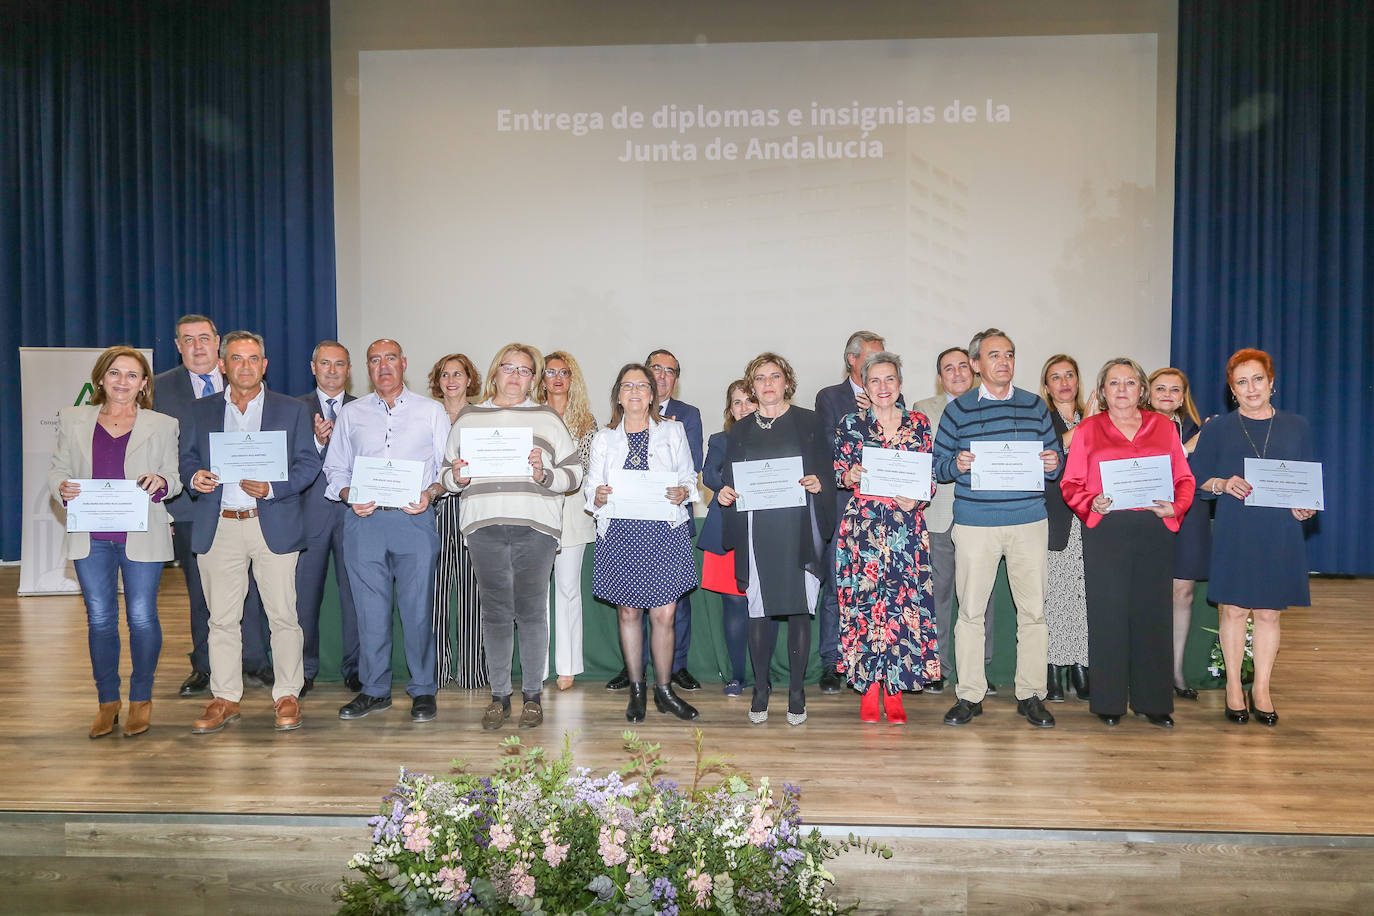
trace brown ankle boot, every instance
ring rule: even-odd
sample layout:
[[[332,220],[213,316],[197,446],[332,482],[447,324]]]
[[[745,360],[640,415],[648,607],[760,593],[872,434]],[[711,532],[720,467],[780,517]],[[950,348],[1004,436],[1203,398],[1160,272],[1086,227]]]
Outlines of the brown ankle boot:
[[[89,731],[89,738],[94,739],[109,735],[118,721],[119,712],[121,707],[121,701],[118,700],[99,704],[98,714]]]
[[[145,733],[150,726],[151,701],[131,701],[123,733],[126,738],[135,737]]]

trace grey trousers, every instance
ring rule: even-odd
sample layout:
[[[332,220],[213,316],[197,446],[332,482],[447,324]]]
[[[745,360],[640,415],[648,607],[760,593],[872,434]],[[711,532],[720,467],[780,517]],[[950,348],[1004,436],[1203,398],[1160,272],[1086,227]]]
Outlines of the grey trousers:
[[[954,545],[949,531],[937,532],[930,530],[929,534],[934,606],[942,677],[953,681],[955,673],[955,658],[952,632],[954,615],[955,577],[956,566]],[[995,594],[990,594],[987,602],[985,618],[984,653],[985,666],[991,662],[994,652],[994,634],[993,617],[995,605]]]
[[[492,696],[501,697],[512,695],[512,658],[516,626],[518,631],[523,693],[539,692],[548,663],[549,645],[548,620],[548,589],[558,543],[555,538],[524,525],[491,525],[472,532],[465,540],[473,562],[481,595],[481,626]]]

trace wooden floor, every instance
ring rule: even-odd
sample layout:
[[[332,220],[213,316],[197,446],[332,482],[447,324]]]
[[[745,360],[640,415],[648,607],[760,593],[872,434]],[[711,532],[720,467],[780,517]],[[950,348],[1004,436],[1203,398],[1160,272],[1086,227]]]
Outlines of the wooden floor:
[[[1374,580],[1313,580],[1313,608],[1287,611],[1273,697],[1282,719],[1277,728],[1225,723],[1220,691],[1179,703],[1173,732],[1131,718],[1108,730],[1077,701],[1051,705],[1059,726],[1038,731],[1017,717],[1010,691],[985,702],[985,715],[966,728],[948,728],[939,722],[953,695],[909,697],[907,726],[859,724],[855,694],[827,697],[811,690],[808,723],[792,729],[778,716],[759,728],[746,721],[747,699],[725,699],[713,683],[693,695],[709,752],[728,752],[750,773],[801,785],[803,811],[811,823],[912,829],[890,843],[902,853],[893,863],[847,862],[867,902],[877,912],[1037,912],[1099,906],[1142,912],[1374,912],[1374,706],[1368,699],[1374,644]],[[17,570],[0,569],[0,699],[8,714],[0,718],[0,880],[16,892],[0,899],[0,912],[152,912],[135,876],[152,861],[169,886],[195,889],[157,912],[321,912],[349,854],[365,843],[350,819],[373,814],[400,767],[438,772],[460,757],[481,770],[498,757],[498,741],[517,730],[486,734],[478,725],[486,694],[445,690],[435,723],[411,724],[405,703],[361,721],[342,722],[335,713],[350,697],[340,684],[323,684],[304,702],[305,726],[296,732],[275,733],[269,691],[248,689],[243,719],[216,736],[189,733],[204,702],[176,699],[189,641],[181,576],[169,570],[159,603],[165,636],[149,734],[135,740],[86,738],[95,705],[80,598],[14,598]],[[518,733],[524,742],[556,749],[568,732],[580,762],[599,768],[618,764],[624,700],[597,682],[546,693],[544,727]],[[675,777],[689,775],[692,730],[652,713],[639,733],[662,743]],[[1131,833],[1055,834],[1059,830],[1198,834],[1161,843]],[[268,862],[281,873],[279,885],[262,886]],[[349,817],[313,825],[300,815]],[[58,866],[75,858],[88,863],[76,872]],[[111,856],[145,856],[138,867]],[[91,886],[106,888],[92,908]]]

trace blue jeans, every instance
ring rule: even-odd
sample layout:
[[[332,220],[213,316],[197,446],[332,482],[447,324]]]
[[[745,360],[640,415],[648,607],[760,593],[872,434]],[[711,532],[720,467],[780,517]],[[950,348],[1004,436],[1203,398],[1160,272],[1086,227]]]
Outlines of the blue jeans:
[[[163,568],[163,562],[143,562],[128,559],[124,544],[92,538],[88,557],[73,561],[87,611],[89,650],[100,703],[120,701],[119,664],[120,660],[119,607],[117,588],[119,572],[123,573],[126,615],[130,637],[132,668],[129,698],[132,702],[149,701],[162,641],[162,633],[157,612],[157,596]]]

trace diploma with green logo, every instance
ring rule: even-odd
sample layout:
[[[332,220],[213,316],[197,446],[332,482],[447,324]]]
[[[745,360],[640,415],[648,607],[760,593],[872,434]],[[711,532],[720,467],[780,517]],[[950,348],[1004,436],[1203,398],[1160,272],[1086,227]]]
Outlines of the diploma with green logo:
[[[1046,447],[1038,440],[972,440],[969,449],[975,457],[970,470],[970,482],[972,490],[1005,491],[1044,491],[1044,465],[1039,453]]]
[[[610,469],[608,484],[613,488],[605,508],[611,518],[676,521],[679,509],[667,499],[666,489],[680,485],[676,475],[669,471],[643,471],[619,469]]]
[[[467,462],[467,466],[458,469],[457,476],[469,478],[500,477],[530,477],[533,472],[528,460],[533,447],[532,429],[528,427],[509,427],[471,428],[465,427],[460,430],[460,458]]]
[[[738,462],[733,462],[734,488],[738,495],[735,505],[737,510],[748,512],[772,509],[802,507],[806,506],[806,492],[798,482],[805,475],[801,456],[786,457]]]
[[[865,445],[862,449],[861,464],[865,470],[860,481],[859,491],[862,495],[878,497],[894,497],[899,496],[928,502],[932,495],[932,454],[927,452],[883,448]]]
[[[1276,459],[1244,458],[1244,478],[1253,488],[1244,501],[1246,506],[1309,509],[1324,509],[1323,467],[1320,462]]]
[[[1175,496],[1171,460],[1167,454],[1102,461],[1098,463],[1104,495],[1112,500],[1111,510],[1145,509],[1153,507],[1155,499],[1173,502]]]
[[[349,488],[349,503],[356,504],[374,502],[380,507],[402,508],[419,501],[421,491],[430,481],[423,480],[424,462],[412,460],[356,456],[354,462]]]
[[[148,530],[148,515],[150,500],[147,493],[134,480],[120,479],[71,479],[80,489],[80,495],[67,502],[66,528],[67,532],[139,532]]]
[[[244,480],[264,482],[286,481],[288,477],[286,432],[279,430],[266,431],[209,432],[210,471],[218,477],[220,483],[237,483]]]

